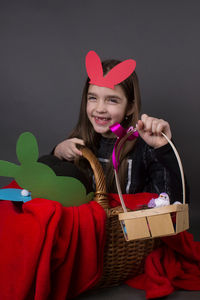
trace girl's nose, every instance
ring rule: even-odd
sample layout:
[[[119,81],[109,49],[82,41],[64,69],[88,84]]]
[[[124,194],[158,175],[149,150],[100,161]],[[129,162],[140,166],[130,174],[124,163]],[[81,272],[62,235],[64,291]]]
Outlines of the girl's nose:
[[[106,106],[104,102],[105,101],[101,101],[101,100],[97,102],[96,111],[100,113],[102,113],[106,112]]]

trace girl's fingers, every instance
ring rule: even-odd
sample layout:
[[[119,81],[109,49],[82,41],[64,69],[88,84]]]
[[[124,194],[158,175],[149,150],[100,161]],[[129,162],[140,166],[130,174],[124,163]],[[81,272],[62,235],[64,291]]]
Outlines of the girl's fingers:
[[[73,139],[69,139],[76,144],[79,144],[84,146],[85,145],[83,140],[81,139],[75,138],[71,138]]]
[[[140,131],[143,129],[143,123],[140,119],[136,125],[137,130]]]
[[[81,149],[80,151],[77,147],[77,145],[81,145],[83,146],[85,145],[83,140],[82,139],[74,138],[70,140],[72,141],[70,142],[74,143],[72,144],[72,148],[74,156],[82,156],[82,154]]]
[[[159,130],[158,129],[160,120],[156,119],[152,120],[152,133],[154,134],[158,134],[159,132]]]
[[[146,114],[142,114],[141,116],[141,120],[143,123],[144,124],[145,123],[147,118],[148,118],[148,115]]]
[[[162,120],[160,120],[157,124],[157,125],[155,129],[155,133],[159,134],[163,131],[165,130],[166,124],[164,123],[167,123]]]
[[[164,120],[151,117],[150,117],[144,113],[141,117],[141,120],[143,124],[143,129],[146,133],[147,132],[155,134],[161,134],[162,130],[164,132],[168,132],[170,130],[170,126],[169,126],[168,122],[164,121]],[[140,131],[142,129],[142,125],[140,125],[139,127]]]
[[[155,148],[161,147],[167,143],[166,139],[163,137],[162,132],[167,135],[168,138],[171,139],[171,132],[170,128],[169,123],[161,119],[153,118],[155,117],[150,117],[146,114],[141,115],[141,120],[139,120],[137,125],[137,129],[140,135],[147,144]]]
[[[75,156],[77,155],[82,156],[82,154],[81,150],[79,150],[76,146],[76,144],[74,144],[72,148],[72,156],[76,157]]]
[[[70,161],[74,160],[76,156],[81,156],[82,154],[81,149],[80,151],[77,147],[77,145],[84,145],[84,141],[80,139],[76,138],[72,138],[64,141],[59,144],[58,145],[55,150],[54,153],[58,158],[62,159],[66,159],[66,160]]]
[[[150,117],[146,114],[144,114],[141,116],[141,120],[143,123],[143,129],[144,131],[150,133],[151,135],[152,131],[152,123],[154,118]]]

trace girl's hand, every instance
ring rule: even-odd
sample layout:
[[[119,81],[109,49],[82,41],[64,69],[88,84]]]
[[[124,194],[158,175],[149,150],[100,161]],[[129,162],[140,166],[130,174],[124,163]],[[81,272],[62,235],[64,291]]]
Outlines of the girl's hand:
[[[168,143],[166,139],[162,136],[161,132],[163,132],[170,140],[171,138],[171,132],[170,128],[169,123],[161,119],[154,118],[149,116],[145,114],[141,115],[141,120],[138,121],[137,128],[138,131],[143,140],[150,146],[154,148],[158,148]]]
[[[76,138],[73,138],[65,140],[57,145],[54,151],[54,155],[56,156],[60,159],[65,159],[69,161],[73,161],[75,158],[75,157],[83,155],[82,154],[82,153],[76,146],[77,144],[82,145],[84,145],[84,141],[81,139]]]

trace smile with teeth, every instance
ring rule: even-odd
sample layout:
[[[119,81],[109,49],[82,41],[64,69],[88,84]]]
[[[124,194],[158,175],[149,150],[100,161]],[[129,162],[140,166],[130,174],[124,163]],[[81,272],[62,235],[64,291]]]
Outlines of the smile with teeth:
[[[100,117],[98,116],[94,116],[94,118],[95,122],[99,125],[106,125],[109,121],[110,123],[111,118]]]

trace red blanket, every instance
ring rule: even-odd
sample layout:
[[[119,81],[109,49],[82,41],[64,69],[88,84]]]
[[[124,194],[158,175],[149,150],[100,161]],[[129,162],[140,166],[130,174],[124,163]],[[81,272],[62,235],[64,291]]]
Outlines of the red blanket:
[[[0,299],[7,300],[35,300],[56,299],[60,300],[73,297],[94,286],[101,276],[103,261],[103,250],[105,239],[105,211],[93,201],[88,204],[77,207],[64,208],[57,202],[41,199],[35,199],[22,205],[16,204],[9,201],[0,201]],[[184,232],[178,235],[164,238],[164,243],[162,247],[152,252],[146,259],[145,273],[125,282],[133,287],[145,290],[147,299],[165,296],[171,293],[176,289],[200,290],[200,242],[194,242],[191,234]],[[124,196],[127,207],[134,209],[139,208],[141,204],[146,204],[154,195],[146,193],[135,195]],[[116,206],[119,200],[117,196],[112,195],[111,205]],[[14,182],[9,187],[18,187]]]
[[[105,231],[105,213],[103,209],[93,201],[88,204],[77,207],[64,208],[58,202],[41,199],[35,199],[22,205],[16,204],[9,201],[0,201],[0,299],[5,300],[28,300],[32,299],[36,300],[55,299],[61,300],[75,296],[92,286],[96,283],[101,275],[102,269],[103,252]],[[8,188],[14,188],[18,187],[14,182]]]
[[[132,210],[137,210],[141,209],[144,205],[147,205],[149,201],[153,198],[157,198],[158,196],[158,194],[154,193],[149,193],[143,192],[145,193],[129,194],[123,194],[123,199],[125,203],[126,207]],[[118,194],[114,194],[110,193],[109,196],[109,203],[110,207],[115,207],[121,205],[120,201],[119,196]]]
[[[200,242],[195,242],[192,235],[186,231],[177,235],[166,237],[162,239],[164,243],[161,247],[155,250],[146,258],[145,265],[145,273],[126,281],[127,284],[132,287],[145,290],[147,299],[162,297],[171,294],[176,289],[193,290],[200,290]]]

